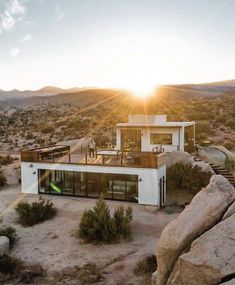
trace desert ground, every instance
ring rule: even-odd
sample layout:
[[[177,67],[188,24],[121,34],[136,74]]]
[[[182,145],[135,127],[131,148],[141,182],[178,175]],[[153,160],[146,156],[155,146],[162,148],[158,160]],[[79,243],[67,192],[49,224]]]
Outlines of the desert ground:
[[[0,226],[14,226],[17,232],[18,239],[16,244],[11,252],[12,256],[20,259],[29,264],[39,263],[46,269],[52,281],[56,278],[56,272],[60,272],[76,266],[81,266],[87,263],[95,263],[101,270],[106,278],[100,284],[117,284],[121,285],[130,284],[140,285],[143,284],[143,277],[138,277],[134,275],[133,270],[137,262],[144,257],[155,253],[158,240],[164,227],[178,215],[176,213],[168,214],[164,211],[158,210],[154,207],[134,204],[129,204],[133,207],[132,239],[129,241],[123,241],[120,243],[105,245],[82,244],[77,236],[78,227],[83,211],[92,208],[95,204],[97,200],[49,196],[45,196],[46,199],[51,199],[57,208],[58,212],[57,216],[53,219],[29,228],[23,227],[17,223],[17,215],[14,208],[17,203],[22,200],[34,201],[39,197],[35,195],[26,195],[20,193],[20,187],[14,179],[10,179],[7,183],[11,184],[7,188],[0,191],[0,211],[1,221]],[[125,206],[130,205],[125,202],[106,201],[112,212],[116,206],[121,204]],[[9,166],[16,170],[18,166],[15,163]]]

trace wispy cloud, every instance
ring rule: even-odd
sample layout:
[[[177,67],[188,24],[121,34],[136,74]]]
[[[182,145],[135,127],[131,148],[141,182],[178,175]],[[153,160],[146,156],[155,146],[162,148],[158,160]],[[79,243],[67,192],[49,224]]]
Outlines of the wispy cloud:
[[[55,21],[59,22],[60,21],[64,19],[65,15],[63,11],[57,6],[56,6],[55,10],[54,14],[55,12]]]
[[[10,51],[10,55],[15,58],[18,56],[20,50],[17,48],[15,48]]]
[[[22,42],[26,42],[32,40],[33,38],[31,34],[27,34],[19,41]]]
[[[20,21],[25,13],[26,11],[26,7],[17,0],[10,0],[6,2],[4,11],[0,12],[1,23],[0,27],[2,30],[9,31],[15,26],[16,22]]]

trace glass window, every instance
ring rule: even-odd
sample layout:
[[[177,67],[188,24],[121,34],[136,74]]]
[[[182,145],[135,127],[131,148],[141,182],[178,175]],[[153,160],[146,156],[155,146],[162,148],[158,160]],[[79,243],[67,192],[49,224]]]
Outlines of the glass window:
[[[167,145],[172,145],[172,134],[168,134],[156,133],[150,133],[150,144],[154,144]]]

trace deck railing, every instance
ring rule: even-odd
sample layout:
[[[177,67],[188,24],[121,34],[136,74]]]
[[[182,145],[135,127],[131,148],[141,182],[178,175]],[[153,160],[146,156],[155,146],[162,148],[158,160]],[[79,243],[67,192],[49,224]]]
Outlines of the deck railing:
[[[50,147],[38,149],[26,150],[22,150],[21,155],[21,161],[24,162],[54,163],[74,164],[83,165],[110,166],[132,167],[149,168],[157,168],[165,163],[165,154],[161,152],[147,152],[129,151],[107,150],[99,150],[89,154],[88,152],[82,153],[70,153],[69,147],[53,148],[55,147],[51,146]]]

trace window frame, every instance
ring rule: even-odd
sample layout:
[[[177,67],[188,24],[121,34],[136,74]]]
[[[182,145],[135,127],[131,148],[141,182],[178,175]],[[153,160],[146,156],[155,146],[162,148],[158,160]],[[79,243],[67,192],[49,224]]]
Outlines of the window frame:
[[[151,132],[150,135],[150,144],[153,145],[173,145],[173,134],[171,133],[155,133]],[[169,143],[164,142],[160,140],[157,142],[153,142],[152,136],[154,135],[157,136],[162,136],[167,135],[165,136],[170,136],[171,140],[171,142]]]

